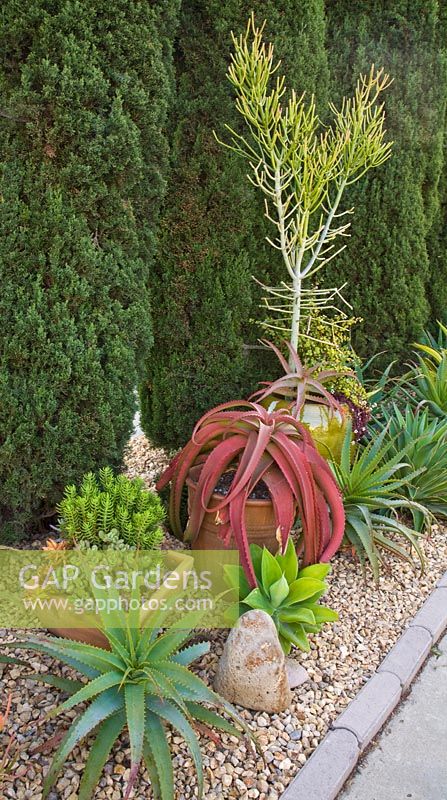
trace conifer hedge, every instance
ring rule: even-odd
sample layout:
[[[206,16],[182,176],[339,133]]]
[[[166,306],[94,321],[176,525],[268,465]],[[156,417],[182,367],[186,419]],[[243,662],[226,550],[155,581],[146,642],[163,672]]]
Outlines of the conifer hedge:
[[[359,72],[367,70],[372,62],[384,66],[394,80],[385,99],[388,135],[394,142],[392,158],[378,171],[369,175],[352,189],[351,201],[355,208],[349,245],[328,270],[328,280],[348,280],[346,294],[363,322],[353,338],[358,351],[364,358],[386,349],[382,364],[407,354],[410,343],[419,336],[431,313],[439,313],[441,298],[438,293],[445,279],[445,256],[436,243],[445,226],[445,220],[440,224],[442,212],[439,183],[445,155],[443,151],[447,81],[445,56],[446,40],[441,34],[438,0],[373,0],[354,9],[349,0],[326,3],[328,15],[328,51],[331,68],[331,95],[336,100],[351,90]]]
[[[230,90],[225,78],[230,48],[230,30],[241,31],[253,6],[258,20],[267,19],[266,39],[274,42],[290,86],[316,92],[322,114],[329,98],[336,102],[352,90],[361,71],[368,71],[372,62],[384,66],[395,80],[386,97],[387,129],[395,144],[391,160],[355,185],[348,197],[356,208],[347,249],[332,262],[324,276],[327,286],[348,283],[345,293],[363,322],[356,330],[353,344],[364,359],[384,349],[382,365],[409,353],[410,345],[430,319],[444,315],[447,301],[446,210],[446,4],[431,0],[375,0],[354,6],[350,0],[305,0],[256,3],[183,0],[176,54],[177,101],[170,119],[173,141],[171,181],[162,216],[162,234],[155,275],[156,305],[164,311],[155,321],[155,344],[146,380],[142,385],[143,425],[150,436],[160,443],[177,446],[186,440],[196,419],[209,407],[230,397],[243,396],[262,378],[272,377],[261,353],[253,348],[260,330],[250,320],[259,317],[260,292],[249,276],[273,283],[280,272],[278,259],[263,239],[267,228],[258,196],[246,182],[244,165],[231,153],[221,150],[211,135],[213,127],[222,137],[224,124],[238,125]]]
[[[18,10],[15,0],[6,0],[2,3],[0,82],[1,109],[0,128],[1,205],[0,210],[0,476],[0,536],[5,539],[36,529],[39,520],[51,514],[65,484],[78,479],[86,471],[105,464],[118,464],[132,424],[137,376],[152,341],[148,284],[155,244],[154,233],[165,182],[168,148],[163,128],[172,90],[171,48],[179,2],[175,0],[142,3],[137,0],[62,0],[56,4],[43,0],[30,0]]]
[[[244,348],[255,345],[260,331],[250,320],[259,316],[260,292],[250,276],[266,281],[276,274],[282,276],[282,263],[264,240],[266,230],[261,199],[246,178],[246,168],[239,158],[220,146],[213,137],[213,128],[222,139],[225,123],[238,126],[231,89],[226,78],[231,43],[230,31],[242,31],[253,8],[258,20],[267,19],[266,38],[274,41],[290,81],[299,91],[317,91],[319,99],[325,103],[328,78],[323,0],[269,0],[263,3],[243,0],[183,0],[176,51],[177,96],[169,127],[172,132],[172,172],[162,215],[159,247],[154,278],[154,308],[161,312],[154,315],[155,344],[148,368],[148,377],[141,387],[143,426],[153,440],[176,447],[186,441],[195,422],[210,406],[254,391],[262,373],[260,350]]]
[[[437,115],[437,144],[435,166],[436,175],[441,170],[439,183],[434,194],[434,202],[431,208],[432,225],[428,233],[428,249],[430,261],[430,274],[427,286],[427,294],[431,312],[430,327],[436,332],[436,320],[447,322],[447,2],[443,0],[438,4],[439,22],[437,29],[437,38],[435,56],[438,66],[436,77],[438,88],[437,106],[434,110]]]

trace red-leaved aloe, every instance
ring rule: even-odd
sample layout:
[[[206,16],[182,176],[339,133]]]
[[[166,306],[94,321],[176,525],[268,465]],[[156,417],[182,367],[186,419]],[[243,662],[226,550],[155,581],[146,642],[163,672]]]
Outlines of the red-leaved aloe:
[[[294,369],[290,365],[278,348],[270,341],[263,342],[275,352],[284,370],[285,374],[275,381],[271,382],[261,382],[262,387],[249,398],[259,403],[272,395],[278,395],[290,401],[291,409],[294,416],[298,417],[306,401],[323,404],[335,410],[340,410],[341,406],[331,393],[325,388],[324,383],[345,376],[353,376],[352,372],[348,370],[339,370],[331,369],[321,370],[318,366],[304,367],[297,352],[290,343],[286,342]]]
[[[257,404],[245,400],[222,404],[205,414],[195,427],[191,440],[174,459],[157,484],[157,489],[161,489],[171,482],[170,509],[170,520],[173,532],[181,539],[183,533],[180,516],[182,494],[190,469],[194,466],[201,465],[196,489],[184,538],[192,542],[198,534],[206,513],[211,510],[219,516],[221,540],[228,548],[232,534],[239,550],[242,565],[252,586],[257,584],[251,560],[245,522],[245,506],[255,486],[262,480],[268,488],[274,509],[279,539],[283,551],[286,546],[288,537],[298,513],[300,518],[303,534],[304,565],[329,560],[340,546],[344,531],[345,517],[340,493],[328,464],[318,453],[306,428],[286,411],[269,411]],[[236,469],[229,493],[210,509],[209,505],[219,478],[230,469]]]

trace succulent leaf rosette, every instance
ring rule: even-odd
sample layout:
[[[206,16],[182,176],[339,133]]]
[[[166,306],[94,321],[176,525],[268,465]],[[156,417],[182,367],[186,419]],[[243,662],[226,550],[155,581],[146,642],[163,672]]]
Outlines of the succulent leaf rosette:
[[[419,540],[420,534],[408,526],[398,515],[406,512],[420,515],[425,524],[430,526],[431,514],[422,504],[410,499],[406,495],[409,483],[425,472],[425,466],[412,470],[407,455],[409,447],[397,448],[395,439],[389,437],[388,427],[383,428],[367,445],[356,450],[355,457],[351,461],[351,433],[349,424],[346,434],[340,463],[330,463],[342,492],[346,523],[346,537],[357,554],[363,570],[368,561],[377,582],[384,559],[384,551],[413,564],[413,552],[418,558],[423,570],[424,556]]]
[[[131,761],[129,779],[122,798],[128,800],[135,785],[140,767],[143,762],[149,772],[153,797],[157,800],[174,800],[174,775],[167,732],[168,726],[182,737],[189,749],[198,779],[198,798],[203,796],[204,772],[199,744],[194,726],[214,727],[232,736],[251,736],[249,729],[234,707],[210,688],[189,669],[190,664],[209,651],[209,642],[188,643],[191,636],[191,618],[183,618],[177,625],[160,632],[159,627],[140,627],[138,612],[123,613],[119,610],[103,629],[110,649],[104,649],[69,640],[29,636],[26,640],[0,643],[0,651],[7,648],[27,650],[48,656],[76,670],[84,680],[74,680],[49,673],[26,676],[62,690],[69,696],[50,714],[54,716],[80,707],[64,736],[53,758],[43,784],[43,799],[48,797],[60,771],[73,749],[93,734],[92,742],[79,787],[79,800],[91,800],[105,765],[121,735],[126,732],[129,740]],[[24,663],[4,656],[0,652],[0,663]],[[227,720],[208,706],[221,708],[232,721]]]
[[[227,564],[224,568],[228,584],[239,592],[239,616],[251,609],[259,609],[270,615],[276,626],[283,651],[288,654],[293,646],[305,651],[311,650],[307,634],[318,632],[325,622],[333,622],[338,620],[338,613],[330,608],[319,604],[318,601],[328,588],[324,580],[330,570],[329,564],[315,564],[300,569],[295,547],[293,541],[289,538],[285,553],[274,556],[266,549],[254,544],[250,546],[251,555],[257,581],[257,587],[253,589],[249,584],[241,567]]]
[[[260,389],[253,394],[250,399],[260,402],[273,395],[278,395],[291,402],[291,412],[298,418],[306,401],[324,405],[333,410],[340,411],[341,405],[323,384],[344,376],[353,376],[351,370],[321,369],[317,366],[305,367],[296,351],[289,342],[285,342],[289,351],[292,368],[279,349],[272,342],[264,341],[266,345],[273,350],[284,370],[284,375],[272,382],[262,382],[264,388]]]
[[[245,522],[245,508],[250,495],[262,479],[269,491],[276,519],[278,540],[284,553],[291,530],[299,514],[303,536],[303,559],[305,565],[329,560],[339,548],[343,537],[345,521],[340,492],[332,472],[324,459],[317,451],[305,426],[287,412],[267,410],[258,404],[247,401],[236,401],[223,404],[205,414],[195,427],[190,441],[174,459],[156,484],[159,490],[171,483],[170,504],[170,522],[174,535],[192,542],[198,534],[206,513],[210,511],[219,515],[220,533],[224,546],[228,547],[233,535],[240,553],[241,562],[250,585],[256,587],[256,577],[251,558]],[[183,533],[180,517],[182,495],[190,469],[197,465],[201,467],[195,494],[191,504],[189,521]],[[235,475],[229,492],[211,510],[209,505],[218,481],[231,468],[235,468]]]

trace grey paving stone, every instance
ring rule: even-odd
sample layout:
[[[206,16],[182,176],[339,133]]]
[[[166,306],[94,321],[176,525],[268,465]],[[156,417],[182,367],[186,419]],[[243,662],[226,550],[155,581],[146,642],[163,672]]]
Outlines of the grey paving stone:
[[[446,756],[447,718],[444,710],[447,706],[447,633],[439,644],[436,654],[429,659],[412,687],[412,691],[390,719],[386,726],[354,773],[352,781],[336,800],[423,800],[447,800],[447,760]]]
[[[437,586],[439,587],[443,587],[447,588],[447,571],[441,578],[438,583]]]
[[[425,628],[413,626],[407,629],[386,657],[379,667],[378,672],[390,672],[397,675],[401,683],[403,691],[407,690],[410,684],[426,659],[430,653],[433,640],[430,632]]]
[[[363,751],[385,722],[399,701],[402,693],[401,683],[397,676],[389,672],[377,672],[373,676],[349,705],[345,711],[338,717],[332,725],[333,729],[343,728],[351,731],[357,738],[361,750]]]
[[[417,626],[423,627],[430,631],[435,642],[440,637],[447,625],[447,588],[437,588],[432,593],[419,611],[410,623],[410,627]]]
[[[337,796],[356,764],[360,754],[357,740],[354,734],[347,730],[330,730],[309,760],[281,796],[281,800],[334,800]]]

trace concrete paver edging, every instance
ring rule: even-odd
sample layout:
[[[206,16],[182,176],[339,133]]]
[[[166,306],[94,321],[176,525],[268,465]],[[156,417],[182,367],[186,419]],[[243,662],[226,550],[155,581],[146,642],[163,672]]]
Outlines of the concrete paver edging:
[[[349,776],[354,769],[362,753],[386,722],[407,690],[428,656],[433,646],[447,627],[447,571],[397,642],[365,685],[334,722],[324,739],[281,796],[280,800],[335,800]]]

